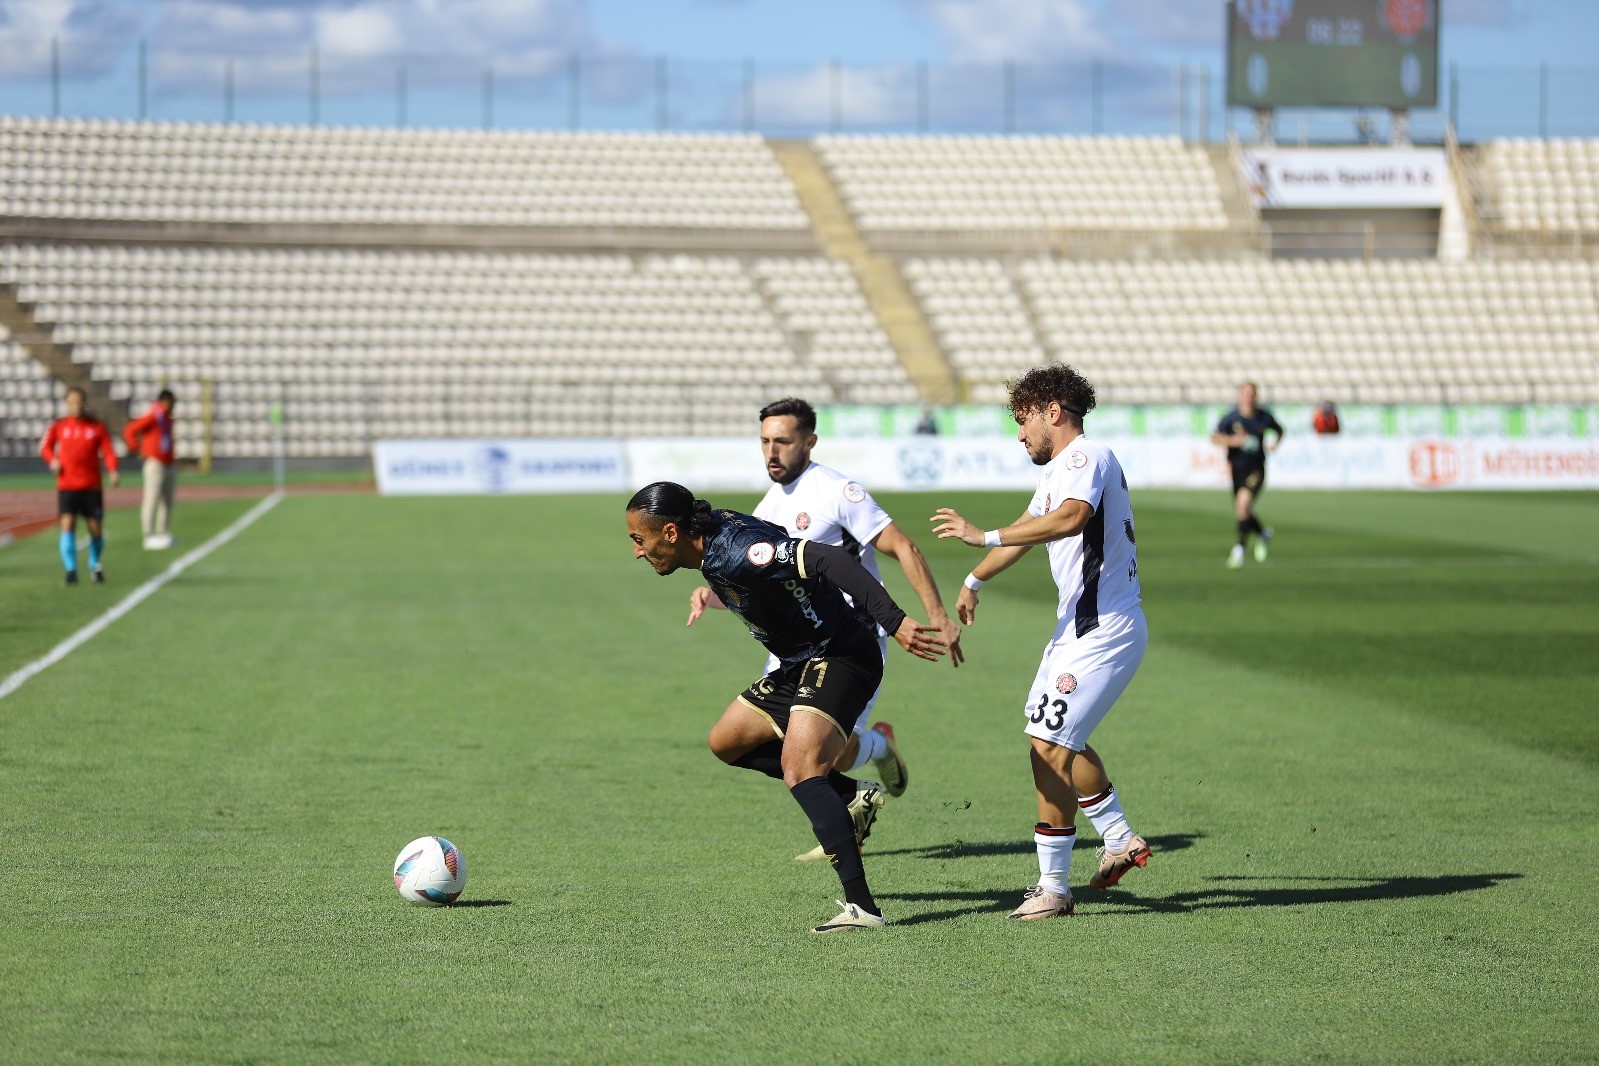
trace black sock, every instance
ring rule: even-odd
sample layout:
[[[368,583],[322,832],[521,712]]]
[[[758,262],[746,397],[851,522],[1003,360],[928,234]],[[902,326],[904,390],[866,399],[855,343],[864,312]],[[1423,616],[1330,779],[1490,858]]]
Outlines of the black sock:
[[[774,739],[755,748],[736,759],[730,765],[755,771],[780,780],[784,777],[781,764],[782,741]]]
[[[855,796],[858,786],[856,781],[834,769],[830,771],[826,780],[837,794],[847,805]]]
[[[1250,532],[1259,535],[1264,535],[1264,528],[1261,523],[1252,512],[1247,520]]]
[[[881,913],[868,887],[859,848],[855,840],[853,823],[845,805],[826,778],[818,776],[798,783],[791,787],[791,792],[811,822],[817,840],[829,857],[841,882],[846,901],[874,915]]]
[[[1251,525],[1252,519],[1237,520],[1237,541],[1240,546],[1247,546],[1247,540],[1251,530]]]

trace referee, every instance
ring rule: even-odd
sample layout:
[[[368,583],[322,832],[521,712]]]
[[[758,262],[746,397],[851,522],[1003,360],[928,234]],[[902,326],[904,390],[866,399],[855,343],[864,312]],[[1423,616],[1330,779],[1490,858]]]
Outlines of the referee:
[[[1237,540],[1228,557],[1227,566],[1231,569],[1243,568],[1251,536],[1256,537],[1253,552],[1256,562],[1266,562],[1272,530],[1261,523],[1253,509],[1254,502],[1264,486],[1267,453],[1275,451],[1283,436],[1283,430],[1270,411],[1258,405],[1258,386],[1251,381],[1239,386],[1237,406],[1225,414],[1210,437],[1211,443],[1226,447],[1231,474],[1235,516],[1237,521]],[[1276,434],[1269,443],[1266,438],[1267,433]]]

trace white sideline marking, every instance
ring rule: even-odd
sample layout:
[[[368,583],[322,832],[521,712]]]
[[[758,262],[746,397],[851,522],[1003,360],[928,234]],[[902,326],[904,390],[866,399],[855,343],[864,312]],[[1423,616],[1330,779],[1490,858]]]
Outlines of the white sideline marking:
[[[19,690],[30,679],[61,660],[115,622],[184,571],[233,539],[283,499],[285,494],[281,489],[266,497],[233,523],[205,542],[173,562],[168,568],[137,587],[122,600],[56,646],[44,656],[19,669],[0,682],[0,700]]]

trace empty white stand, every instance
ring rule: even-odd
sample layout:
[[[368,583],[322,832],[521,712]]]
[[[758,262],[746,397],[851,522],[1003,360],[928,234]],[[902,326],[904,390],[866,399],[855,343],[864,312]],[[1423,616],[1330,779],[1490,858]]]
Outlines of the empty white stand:
[[[1214,170],[1203,147],[1185,145],[1175,137],[1088,137],[844,136],[819,136],[814,143],[864,232],[909,231],[1040,232],[1054,230],[1221,230],[1229,225]]]
[[[62,414],[61,401],[65,388],[53,379],[41,364],[12,339],[4,326],[0,326],[0,450],[0,457],[22,457],[35,455],[48,424]]]
[[[809,222],[768,144],[755,134],[536,132],[384,129],[19,118],[0,118],[0,217],[197,223],[419,225],[805,231]]]
[[[905,270],[975,403],[1002,400],[1004,380],[1047,357],[1074,364],[1094,381],[1107,401],[1130,403],[1226,402],[1241,379],[1257,379],[1278,402],[1353,401],[1388,403],[1591,403],[1599,401],[1599,270],[1582,260],[1428,261],[1294,261],[1236,260],[1112,261],[1024,260],[1009,270],[999,260],[913,260]]]
[[[800,394],[819,404],[903,398],[908,385],[849,274],[816,257],[772,258],[750,265],[735,257],[303,250],[23,244],[0,247],[0,281],[17,284],[17,292],[114,394],[142,404],[164,383],[179,393],[179,454],[197,454],[202,385],[211,382],[217,457],[269,455],[269,409],[283,404],[292,455],[356,455],[384,436],[705,434],[751,432],[760,406],[781,395]]]
[[[1573,233],[1599,233],[1599,139],[1517,139],[1494,140],[1478,148],[1479,173],[1485,178],[1499,226],[1510,231]]]

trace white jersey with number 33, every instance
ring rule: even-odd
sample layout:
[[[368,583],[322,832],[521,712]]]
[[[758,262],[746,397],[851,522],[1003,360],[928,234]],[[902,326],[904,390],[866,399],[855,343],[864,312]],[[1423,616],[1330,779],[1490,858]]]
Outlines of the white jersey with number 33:
[[[1125,474],[1110,449],[1081,435],[1044,466],[1038,488],[1027,510],[1036,518],[1052,512],[1068,499],[1083,500],[1095,510],[1081,534],[1050,542],[1047,547],[1052,573],[1059,590],[1057,639],[1081,637],[1098,628],[1102,618],[1141,613],[1134,524]]]

